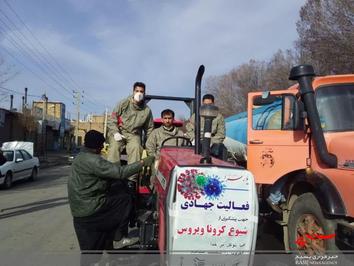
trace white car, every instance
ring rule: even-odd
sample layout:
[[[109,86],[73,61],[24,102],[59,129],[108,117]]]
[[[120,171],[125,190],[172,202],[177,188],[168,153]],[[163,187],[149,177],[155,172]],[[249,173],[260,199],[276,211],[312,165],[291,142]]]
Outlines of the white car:
[[[37,177],[40,164],[38,158],[33,156],[33,143],[29,142],[23,142],[16,141],[3,143],[2,150],[7,162],[0,166],[0,183],[6,188],[10,188],[13,182],[17,180],[26,178],[30,180],[34,180]]]

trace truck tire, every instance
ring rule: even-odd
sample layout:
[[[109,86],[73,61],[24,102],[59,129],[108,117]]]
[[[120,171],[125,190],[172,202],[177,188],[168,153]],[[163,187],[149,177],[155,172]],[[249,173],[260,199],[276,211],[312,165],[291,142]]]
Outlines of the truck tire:
[[[12,174],[11,172],[7,172],[5,176],[5,179],[3,185],[5,189],[7,189],[11,188],[12,184]]]
[[[320,204],[312,193],[306,193],[299,196],[295,201],[290,212],[288,225],[289,243],[290,250],[299,251],[300,253],[312,255],[324,254],[328,251],[338,250],[335,244],[335,221],[327,219],[323,215]]]

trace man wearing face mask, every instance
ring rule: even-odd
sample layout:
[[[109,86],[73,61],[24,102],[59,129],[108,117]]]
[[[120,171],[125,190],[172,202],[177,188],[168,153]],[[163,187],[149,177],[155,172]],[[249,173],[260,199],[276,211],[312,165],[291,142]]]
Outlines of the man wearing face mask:
[[[121,101],[114,109],[111,117],[108,118],[107,124],[108,130],[109,148],[107,160],[111,162],[120,162],[120,157],[121,151],[125,146],[128,159],[128,164],[133,163],[140,160],[142,152],[141,142],[142,136],[142,131],[145,131],[146,137],[149,137],[154,127],[152,113],[149,107],[144,103],[145,88],[145,84],[141,82],[136,82],[133,87],[133,95]]]
[[[148,138],[154,128],[152,113],[150,109],[145,103],[144,99],[145,91],[145,84],[141,82],[136,82],[133,86],[133,95],[119,102],[113,110],[112,116],[108,118],[107,124],[108,130],[108,137],[109,147],[107,161],[120,163],[120,159],[121,151],[126,147],[127,159],[127,163],[130,164],[139,161],[142,155],[142,147],[141,143],[142,139],[142,132],[145,132],[146,137]],[[130,215],[130,226],[134,226],[136,222],[136,214],[135,207],[137,188],[137,175],[135,174],[128,178],[126,189],[131,196],[133,201],[133,208]]]

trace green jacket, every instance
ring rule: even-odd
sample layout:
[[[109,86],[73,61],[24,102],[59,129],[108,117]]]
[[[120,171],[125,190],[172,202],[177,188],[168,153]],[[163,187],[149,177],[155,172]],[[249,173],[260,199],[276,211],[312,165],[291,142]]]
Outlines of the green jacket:
[[[211,142],[212,144],[217,143],[221,143],[224,141],[225,137],[225,124],[224,117],[219,113],[215,119],[213,119],[212,123]],[[194,140],[195,133],[194,132],[194,128],[195,114],[193,114],[186,125],[186,135],[192,140]],[[201,124],[200,130],[201,132],[201,137],[203,137],[204,131],[204,119],[202,116],[200,120]]]
[[[68,195],[71,212],[74,217],[85,217],[95,213],[106,201],[106,194],[109,187],[109,179],[122,179],[127,178],[134,174],[138,173],[142,168],[140,161],[126,166],[121,166],[115,163],[112,163],[102,158],[99,154],[95,154],[93,150],[89,149],[85,149],[81,152],[80,152],[74,160],[71,169],[71,175],[68,180]]]
[[[159,159],[160,150],[162,142],[168,138],[176,136],[180,136],[183,137],[184,135],[182,131],[181,131],[176,127],[171,131],[166,130],[163,126],[159,126],[161,127],[154,129],[149,137],[146,142],[146,148],[148,155],[152,155],[155,156],[155,159]],[[164,144],[166,145],[176,145],[176,139],[171,139]],[[181,140],[178,140],[178,144],[182,144],[183,139],[179,139]]]
[[[124,136],[129,139],[130,135],[141,135],[144,129],[147,137],[151,134],[151,133],[154,128],[153,119],[152,113],[149,107],[145,104],[139,106],[134,103],[131,95],[129,97],[119,102],[113,110],[112,115],[113,116],[109,116],[107,121],[108,133],[111,136],[118,132]]]

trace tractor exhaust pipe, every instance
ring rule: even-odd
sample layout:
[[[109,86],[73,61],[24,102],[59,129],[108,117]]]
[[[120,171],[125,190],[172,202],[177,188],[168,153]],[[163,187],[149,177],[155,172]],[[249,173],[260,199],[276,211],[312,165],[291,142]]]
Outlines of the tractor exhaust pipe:
[[[200,66],[197,73],[195,81],[195,101],[194,108],[195,118],[194,125],[195,131],[194,129],[195,135],[194,137],[195,141],[195,154],[200,154],[200,118],[201,88],[201,83],[202,79],[205,69],[204,65],[200,65]]]
[[[200,109],[200,116],[204,118],[205,123],[204,124],[204,133],[202,137],[202,156],[203,156],[200,161],[200,163],[207,164],[211,164],[212,162],[211,155],[210,157],[211,152],[210,143],[211,145],[212,124],[213,120],[217,117],[219,109],[216,106],[212,105],[202,105]]]
[[[315,100],[313,87],[312,86],[312,79],[315,75],[313,67],[310,65],[300,65],[294,67],[291,69],[289,79],[292,80],[296,80],[299,84],[301,97],[304,103],[305,108],[309,122],[310,129],[314,139],[315,146],[318,152],[321,161],[329,167],[332,168],[337,168],[337,158],[334,154],[330,154],[328,151],[323,132],[321,125],[318,111]]]

